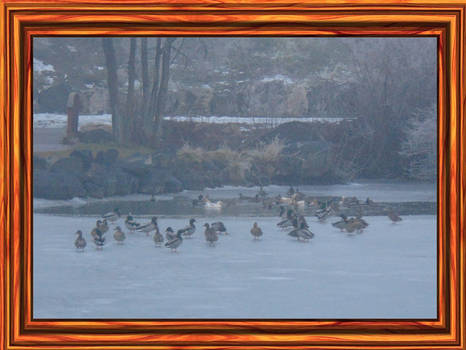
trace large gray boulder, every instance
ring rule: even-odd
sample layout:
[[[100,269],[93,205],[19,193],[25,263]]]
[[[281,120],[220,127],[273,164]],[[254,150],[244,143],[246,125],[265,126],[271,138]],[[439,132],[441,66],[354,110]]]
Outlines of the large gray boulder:
[[[84,162],[82,158],[78,157],[66,157],[57,160],[50,168],[50,171],[56,173],[63,173],[78,176],[82,175],[85,169]]]
[[[110,196],[131,194],[137,191],[139,183],[137,178],[129,174],[122,169],[116,166],[104,166],[97,163],[94,163],[88,172],[86,177],[83,181],[88,192],[89,196],[100,198]]]
[[[39,170],[34,171],[33,178],[33,193],[34,197],[39,198],[62,200],[63,199],[70,199],[74,197],[85,197],[87,193],[86,190],[78,176],[70,173],[60,172],[55,172],[38,169]]]
[[[118,150],[114,149],[109,149],[105,151],[99,151],[96,156],[94,161],[98,164],[108,166],[115,164],[117,161],[119,154]]]
[[[91,151],[89,150],[75,150],[71,152],[70,157],[76,157],[82,160],[83,167],[85,171],[89,170],[93,161],[93,156]]]
[[[146,175],[139,178],[139,192],[149,194],[170,193],[179,192],[183,190],[183,184],[174,176],[169,172],[165,170],[161,170],[156,168],[151,168]]]

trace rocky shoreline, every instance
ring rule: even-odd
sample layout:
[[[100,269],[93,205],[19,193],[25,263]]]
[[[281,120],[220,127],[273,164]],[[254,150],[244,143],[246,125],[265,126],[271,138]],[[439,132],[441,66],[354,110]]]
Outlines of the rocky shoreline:
[[[247,186],[275,184],[279,185],[330,184],[344,183],[344,176],[333,165],[333,157],[327,144],[320,142],[299,142],[294,140],[282,145],[279,139],[285,138],[279,131],[296,136],[297,130],[301,131],[300,138],[307,139],[309,135],[302,132],[304,123],[289,123],[257,139],[252,137],[251,144],[244,144],[243,148],[224,146],[218,146],[226,136],[216,135],[215,130],[229,131],[227,127],[216,127],[207,134],[219,136],[218,140],[209,140],[205,147],[184,146],[173,141],[167,143],[170,147],[147,153],[136,152],[122,156],[117,149],[108,147],[112,136],[105,130],[96,129],[80,134],[81,148],[70,149],[65,157],[63,153],[45,156],[35,153],[33,161],[33,193],[36,198],[60,200],[78,197],[102,198],[132,194],[154,194],[177,193],[183,190],[200,190],[228,185]],[[186,139],[173,134],[170,139]],[[100,151],[94,151],[91,147],[99,147]],[[199,137],[206,138],[203,132]],[[210,148],[209,144],[218,145]]]

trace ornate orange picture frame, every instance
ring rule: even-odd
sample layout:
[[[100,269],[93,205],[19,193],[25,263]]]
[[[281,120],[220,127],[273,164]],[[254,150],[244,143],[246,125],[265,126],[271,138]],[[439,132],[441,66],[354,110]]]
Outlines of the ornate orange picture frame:
[[[439,1],[419,0],[397,1],[360,1],[330,0],[323,2],[308,0],[299,1],[281,0],[264,2],[223,0],[146,1],[134,0],[121,1],[101,0],[97,1],[47,0],[31,2],[19,0],[1,0],[1,27],[0,106],[0,165],[2,180],[0,184],[0,264],[0,325],[0,349],[219,349],[292,349],[466,349],[465,258],[465,127],[465,28],[466,1]],[[85,320],[33,319],[32,307],[32,40],[39,36],[106,36],[124,36],[428,36],[437,38],[438,46],[438,312],[435,320],[241,320]]]

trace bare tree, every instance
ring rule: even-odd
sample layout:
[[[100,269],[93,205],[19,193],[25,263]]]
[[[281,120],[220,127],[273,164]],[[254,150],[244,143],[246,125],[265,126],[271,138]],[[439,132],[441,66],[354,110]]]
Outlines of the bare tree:
[[[135,70],[136,48],[136,38],[130,38],[130,49],[128,65],[128,85],[126,105],[126,115],[122,119],[120,131],[120,137],[119,139],[120,143],[130,143],[133,133],[134,123],[135,119],[134,114],[135,114],[134,101],[134,89],[136,73]]]
[[[142,80],[142,92],[140,89],[142,108],[135,108],[136,94],[135,82],[136,72],[137,39],[131,37],[128,64],[128,84],[125,105],[120,107],[118,74],[117,73],[118,68],[113,38],[104,38],[102,42],[107,70],[107,78],[112,114],[112,123],[114,140],[122,145],[132,142],[143,142],[154,145],[159,143],[163,135],[162,131],[163,117],[167,99],[172,47],[177,38],[157,38],[154,56],[154,65],[151,84],[148,63],[148,38],[141,38],[141,51],[140,56]],[[145,140],[141,139],[142,134]]]
[[[146,104],[149,98],[148,93],[149,95],[149,79],[148,58],[147,47],[148,43],[148,39],[149,38],[145,37],[141,39],[141,70],[142,82],[143,96],[142,100],[143,102],[141,110],[143,114],[146,110]]]
[[[107,81],[109,93],[111,107],[112,117],[112,131],[114,140],[118,140],[119,135],[120,123],[120,117],[118,89],[117,65],[115,51],[112,38],[106,37],[102,39],[102,43],[105,59],[107,70]]]
[[[170,61],[172,46],[176,39],[177,38],[165,38],[163,41],[162,38],[158,38],[156,44],[154,62],[154,75],[151,93],[149,101],[145,100],[143,104],[146,108],[144,115],[144,131],[147,138],[155,140],[156,145],[160,142],[162,135],[162,129],[163,115],[165,108],[168,89],[168,85],[170,68]]]

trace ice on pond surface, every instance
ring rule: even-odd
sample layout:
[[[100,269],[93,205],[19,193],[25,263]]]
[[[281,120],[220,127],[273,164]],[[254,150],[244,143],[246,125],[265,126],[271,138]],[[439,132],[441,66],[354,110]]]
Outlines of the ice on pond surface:
[[[417,201],[436,202],[437,190],[435,184],[424,182],[393,182],[361,181],[345,184],[321,185],[303,185],[298,187],[299,191],[310,196],[333,196],[356,197],[360,200],[366,200],[367,197],[377,202],[404,202]],[[257,186],[249,187],[223,186],[225,187],[208,189],[201,191],[213,198],[237,198],[240,192],[246,196],[253,196],[257,194],[260,188]],[[272,185],[262,187],[269,196],[284,195],[289,188],[288,186]],[[199,191],[184,191],[183,194],[187,194],[195,198],[199,195]]]
[[[35,214],[33,232],[33,314],[35,318],[292,318],[312,319],[333,318],[437,318],[436,216],[405,216],[400,223],[392,224],[387,217],[366,217],[369,227],[361,234],[348,235],[331,226],[337,218],[331,218],[325,223],[318,223],[315,218],[307,218],[315,238],[308,243],[298,242],[276,227],[279,218],[241,217],[197,218],[197,229],[193,238],[184,240],[177,253],[172,253],[166,247],[156,248],[152,239],[142,233],[128,234],[124,245],[119,245],[114,241],[112,227],[106,235],[107,243],[102,251],[97,251],[89,237],[97,217],[70,217]],[[216,247],[209,247],[205,241],[203,224],[207,221],[224,221],[229,234],[220,236]],[[187,225],[188,218],[160,217],[158,223],[163,232],[168,225],[176,230]],[[83,231],[88,244],[84,252],[77,252],[73,244],[78,228]],[[261,240],[253,241],[250,230],[254,222],[258,222],[264,234]],[[142,223],[148,218],[137,218]],[[118,223],[124,227],[122,218]]]
[[[356,183],[329,185],[305,185],[298,187],[299,191],[308,196],[335,196],[356,197],[363,202],[369,197],[373,200],[379,202],[408,202],[415,201],[436,202],[436,198],[437,192],[435,184],[418,182],[366,182],[361,181]],[[157,195],[153,196],[155,200],[171,200],[177,197],[187,197],[193,199],[197,198],[201,192],[211,198],[238,198],[240,192],[244,196],[254,197],[261,188],[257,186],[246,187],[240,186],[224,186],[215,188],[208,188],[202,191],[190,190],[185,190],[179,193],[170,193]],[[152,195],[146,194],[131,194],[132,195],[106,197],[102,199],[92,198],[75,198],[68,200],[51,200],[38,198],[34,198],[34,209],[58,206],[73,206],[78,207],[87,203],[95,202],[114,201],[149,201]],[[263,186],[269,197],[286,194],[289,188],[288,186],[275,185]]]

